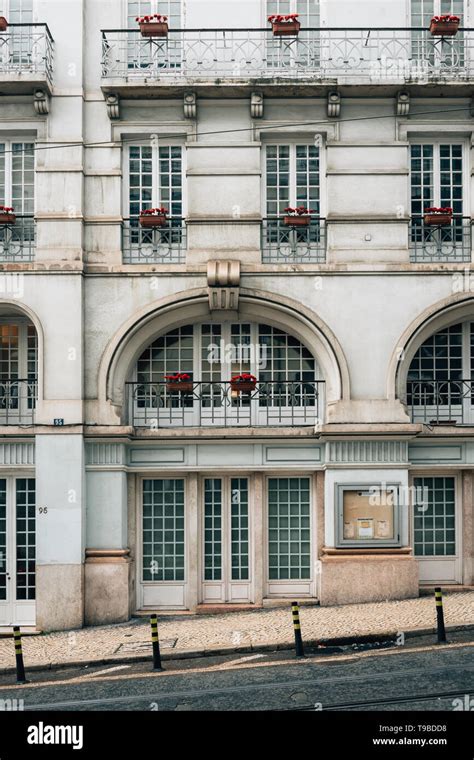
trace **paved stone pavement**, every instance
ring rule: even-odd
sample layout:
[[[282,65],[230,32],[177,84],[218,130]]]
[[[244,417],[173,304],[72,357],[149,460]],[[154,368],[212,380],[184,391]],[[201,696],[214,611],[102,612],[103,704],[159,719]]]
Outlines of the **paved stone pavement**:
[[[158,617],[162,654],[241,649],[272,645],[281,647],[293,642],[291,608],[269,608],[252,611],[207,615],[163,615]],[[128,623],[88,628],[72,631],[22,637],[25,666],[46,666],[82,662],[101,662],[111,660],[142,658],[150,653],[148,618],[136,618]],[[419,629],[433,628],[436,624],[436,613],[433,597],[428,596],[417,599],[330,607],[304,606],[299,610],[304,640],[309,640],[403,632]],[[444,595],[445,625],[474,625],[474,590]],[[13,642],[11,638],[1,638],[0,643],[0,673],[10,669],[15,665]]]

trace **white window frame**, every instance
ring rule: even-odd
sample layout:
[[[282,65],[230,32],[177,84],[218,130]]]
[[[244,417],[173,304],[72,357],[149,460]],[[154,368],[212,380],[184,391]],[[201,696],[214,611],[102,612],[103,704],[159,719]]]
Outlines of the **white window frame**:
[[[36,161],[35,138],[22,138],[14,139],[10,137],[4,139],[0,132],[0,145],[4,145],[5,185],[5,198],[2,205],[13,207],[14,203],[12,198],[13,186],[12,168],[13,164],[13,144],[19,144],[24,145],[28,143],[33,145],[33,158],[34,162],[33,171],[34,176],[33,187],[33,209],[31,216],[35,215],[36,211]],[[17,207],[15,211],[19,216],[24,215]],[[23,193],[23,205],[25,200]]]
[[[431,145],[434,147],[433,156],[433,202],[434,206],[440,206],[440,145],[462,145],[462,169],[463,177],[462,192],[463,216],[468,216],[467,211],[470,207],[469,186],[470,175],[469,166],[468,141],[463,137],[457,137],[451,134],[445,137],[432,138],[428,136],[425,138],[418,137],[409,141],[410,145],[409,154],[410,165],[409,178],[409,192],[410,214],[411,217],[412,185],[411,162],[411,147],[415,145]]]
[[[181,166],[182,180],[182,217],[184,220],[187,216],[187,152],[185,146],[184,138],[178,138],[174,139],[158,140],[156,145],[152,144],[152,170],[153,174],[152,189],[152,207],[155,208],[162,205],[161,201],[158,197],[160,189],[159,158],[159,147],[167,147],[180,146],[182,150]],[[150,147],[151,137],[147,139],[141,136],[136,139],[128,140],[124,151],[123,180],[123,218],[130,218],[130,173],[129,169],[130,163],[130,148],[140,146]]]
[[[261,12],[262,20],[262,28],[268,27],[268,16],[272,14],[268,9],[268,0],[262,0]],[[322,26],[323,11],[325,10],[326,4],[323,0],[312,0],[318,4],[319,20],[319,26]],[[289,0],[290,4],[290,9],[289,13],[298,13],[298,0]]]
[[[412,22],[413,0],[407,0],[406,11],[406,15],[407,27],[410,28],[413,26]],[[469,4],[464,0],[463,17],[461,26],[465,27],[469,26]],[[442,0],[433,0],[433,15],[441,15],[441,4]]]
[[[31,11],[20,7],[20,13],[22,17],[26,13],[31,12],[32,16],[32,22],[25,22],[22,20],[19,22],[11,21],[11,0],[0,0],[0,15],[6,17],[8,22],[15,23],[35,23],[37,6],[37,0],[31,0]],[[21,4],[25,0],[20,0]]]
[[[273,139],[267,135],[262,142],[261,161],[262,184],[261,191],[261,199],[262,217],[267,219],[267,147],[277,145],[290,146],[290,179],[289,206],[296,206],[296,145],[305,145],[319,147],[319,172],[320,206],[319,217],[325,220],[327,212],[327,193],[326,170],[326,144],[323,136],[319,133],[311,138],[307,136],[298,137],[294,136],[278,136]],[[318,146],[317,142],[322,143]]]
[[[164,7],[166,0],[150,0],[151,6],[151,14],[160,13],[163,15],[168,15],[167,11]],[[123,9],[124,29],[128,29],[128,21],[129,15],[128,10],[129,2],[128,0],[124,0],[123,5]],[[180,28],[184,28],[185,24],[185,11],[186,5],[184,0],[180,0]]]

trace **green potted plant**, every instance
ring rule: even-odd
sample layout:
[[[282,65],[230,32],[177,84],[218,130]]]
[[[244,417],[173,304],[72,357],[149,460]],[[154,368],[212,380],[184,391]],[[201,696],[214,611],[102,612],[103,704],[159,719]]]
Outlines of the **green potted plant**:
[[[5,225],[11,225],[16,223],[16,217],[14,213],[14,208],[4,206],[0,206],[0,224]]]
[[[443,207],[439,208],[435,207],[430,207],[425,209],[424,214],[424,224],[428,226],[445,226],[450,225],[452,221],[453,209],[450,207]]]
[[[152,37],[167,37],[169,32],[168,17],[160,14],[154,14],[135,18],[140,27],[141,36],[149,38]]]
[[[177,372],[173,375],[169,375],[165,376],[166,385],[168,392],[191,393],[193,390],[193,382],[190,375],[186,373]]]
[[[296,227],[309,226],[311,219],[311,215],[315,211],[304,206],[300,206],[295,208],[291,207],[285,209],[284,225],[289,226]]]
[[[162,207],[159,208],[147,209],[141,211],[139,217],[140,226],[144,228],[150,228],[161,227],[167,224],[167,219],[168,209]]]
[[[268,20],[272,25],[273,36],[297,36],[300,30],[301,26],[300,22],[297,20],[299,14],[293,14],[283,15],[277,14],[279,15],[272,15],[268,17]]]
[[[430,32],[432,36],[453,36],[457,34],[460,23],[460,19],[458,16],[447,14],[448,15],[433,16],[430,23]]]

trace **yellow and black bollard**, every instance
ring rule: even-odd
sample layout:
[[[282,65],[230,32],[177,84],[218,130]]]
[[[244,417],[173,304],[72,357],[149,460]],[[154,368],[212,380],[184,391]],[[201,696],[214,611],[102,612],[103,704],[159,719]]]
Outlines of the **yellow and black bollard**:
[[[153,671],[162,671],[161,659],[159,643],[158,629],[157,618],[156,614],[150,617],[151,629],[152,637],[153,659]]]
[[[294,631],[295,639],[296,657],[305,657],[302,637],[301,630],[301,626],[299,616],[299,606],[297,602],[292,602],[292,611]]]
[[[440,587],[435,587],[435,594],[437,617],[437,637],[438,643],[447,643],[444,621],[443,605],[442,596],[442,591]]]
[[[23,659],[21,637],[20,627],[16,626],[13,629],[13,633],[15,648],[16,666],[17,684],[25,684],[29,682],[26,679]]]

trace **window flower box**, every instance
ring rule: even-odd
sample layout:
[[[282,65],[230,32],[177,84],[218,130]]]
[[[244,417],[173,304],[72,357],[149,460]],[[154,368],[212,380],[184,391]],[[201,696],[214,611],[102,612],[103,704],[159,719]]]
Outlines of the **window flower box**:
[[[177,392],[185,394],[192,393],[193,389],[193,382],[189,374],[185,373],[176,373],[175,375],[170,375],[164,377],[167,382],[166,386],[169,393]]]
[[[154,14],[149,16],[137,17],[136,20],[140,27],[141,36],[149,38],[154,37],[167,37],[169,32],[168,19],[167,17],[160,14]]]
[[[297,36],[300,30],[301,26],[300,22],[297,19],[299,14],[290,14],[288,15],[273,15],[268,17],[268,20],[272,25],[273,36]]]
[[[440,16],[435,16],[431,19],[430,26],[430,32],[432,36],[453,36],[457,34],[460,23],[460,19],[458,16],[450,15],[444,15]]]
[[[6,18],[2,16],[0,16],[0,32],[6,31],[8,26],[8,22]]]
[[[284,223],[286,226],[299,227],[309,226],[311,219],[311,215],[315,211],[302,206],[295,208],[289,207],[285,209],[286,215],[284,218]]]
[[[139,217],[140,226],[144,228],[153,228],[165,226],[168,220],[167,217],[168,210],[163,207],[159,208],[141,210]]]
[[[255,390],[257,382],[257,378],[253,375],[248,373],[242,373],[244,374],[237,375],[231,378],[230,384],[232,392],[242,393],[250,393]]]
[[[446,226],[451,224],[453,211],[452,208],[448,207],[440,208],[433,207],[425,209],[424,215],[424,224],[428,226]]]
[[[16,223],[16,216],[12,207],[0,206],[0,224],[5,225],[12,225]]]

